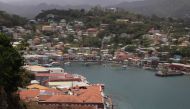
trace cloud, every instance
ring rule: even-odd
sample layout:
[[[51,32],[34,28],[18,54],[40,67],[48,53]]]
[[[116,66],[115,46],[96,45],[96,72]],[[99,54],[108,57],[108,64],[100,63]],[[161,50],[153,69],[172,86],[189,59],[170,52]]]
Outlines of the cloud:
[[[0,1],[8,3],[21,4],[19,5],[26,4],[34,4],[45,3],[52,4],[67,5],[80,5],[82,4],[95,5],[99,4],[104,5],[110,5],[119,3],[125,1],[137,1],[135,0],[0,0]]]

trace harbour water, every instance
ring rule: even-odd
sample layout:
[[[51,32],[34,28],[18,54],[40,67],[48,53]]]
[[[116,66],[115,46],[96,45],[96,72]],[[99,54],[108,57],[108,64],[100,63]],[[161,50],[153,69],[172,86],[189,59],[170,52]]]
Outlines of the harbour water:
[[[63,69],[68,72],[76,73],[80,74],[84,76],[92,83],[101,83],[105,84],[105,93],[110,96],[112,97],[114,103],[115,109],[190,109],[190,76],[172,77],[163,78],[157,77],[155,76],[155,72],[131,67],[126,67],[128,68],[124,69],[120,66],[117,66],[113,67],[110,65],[102,66],[104,65],[92,65],[88,66],[88,67],[81,63],[72,63],[71,66],[67,66]]]

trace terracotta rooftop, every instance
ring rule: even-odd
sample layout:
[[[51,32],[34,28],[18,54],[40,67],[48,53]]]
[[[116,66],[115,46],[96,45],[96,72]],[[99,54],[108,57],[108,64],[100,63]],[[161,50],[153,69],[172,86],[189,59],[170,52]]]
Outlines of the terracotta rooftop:
[[[32,108],[34,108],[41,109],[39,108],[44,109],[58,109],[61,107],[58,105],[40,105],[35,103],[31,103],[27,105]],[[97,109],[97,107],[95,106],[81,106],[77,105],[76,107],[76,105],[72,105],[68,106],[62,105],[61,109]]]
[[[103,99],[101,98],[103,98],[101,93],[102,89],[101,86],[97,85],[96,86],[94,85],[95,86],[90,86],[78,89],[72,89],[73,95],[55,95],[46,100],[45,102],[54,103],[103,103]]]
[[[87,31],[90,32],[97,32],[97,29],[95,28],[88,28]]]
[[[37,90],[32,89],[26,90],[21,90],[18,92],[20,96],[21,99],[25,101],[37,101],[40,94],[41,95],[45,95],[43,96],[48,95],[46,96],[51,95],[61,95],[65,92],[56,89],[52,89],[50,88],[48,89],[41,90],[35,89]]]
[[[79,78],[51,78],[49,79],[43,82],[46,82],[44,83],[49,82],[58,82],[71,81],[78,81],[78,82],[82,80]]]
[[[20,98],[25,101],[37,101],[37,98],[36,98],[39,94],[40,90],[21,90],[23,91],[19,91]]]
[[[48,100],[51,96],[52,95],[39,95],[38,101],[39,100],[40,101],[44,101]]]
[[[67,74],[62,74],[58,73],[60,74],[54,73],[38,73],[34,75],[37,77],[56,77],[61,76],[65,77],[66,75]]]

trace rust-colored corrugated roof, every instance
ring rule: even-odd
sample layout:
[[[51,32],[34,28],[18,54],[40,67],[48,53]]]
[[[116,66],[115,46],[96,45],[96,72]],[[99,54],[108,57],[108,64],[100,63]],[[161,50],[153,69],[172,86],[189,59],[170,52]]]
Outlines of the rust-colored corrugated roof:
[[[47,100],[44,102],[51,102],[56,103],[54,102],[61,103],[103,103],[103,99],[101,98],[103,98],[101,94],[101,86],[89,86],[83,89],[76,89],[74,90],[73,88],[72,92],[75,94],[71,95],[55,95],[51,97]]]
[[[56,89],[52,89],[50,88],[48,89],[43,90],[35,89],[37,90],[32,89],[26,90],[22,90],[18,92],[20,96],[21,99],[25,101],[30,101],[28,100],[32,101],[36,101],[39,99],[36,97],[39,97],[39,95],[61,95],[65,92]]]
[[[51,96],[52,95],[39,95],[38,101],[39,100],[40,101],[44,101],[48,100]]]
[[[67,74],[62,74],[58,73],[60,74],[54,73],[38,73],[34,75],[37,77],[58,77],[62,76],[65,77],[66,75]]]
[[[58,108],[65,109],[99,109],[95,106],[88,106],[74,105],[68,105],[70,106],[63,105],[59,106],[61,105],[40,105],[35,103],[32,103],[28,104],[29,109],[31,107],[32,108],[36,108],[41,109],[39,108],[44,109],[60,109]]]
[[[96,32],[99,31],[95,28],[88,28],[87,31],[90,32]]]
[[[51,78],[45,81],[44,82],[44,83],[51,82],[59,82],[72,81],[79,81],[77,82],[83,81],[79,78]]]
[[[37,100],[33,100],[39,95],[40,91],[41,90],[21,90],[23,91],[19,91],[20,98],[25,101],[31,101],[29,100],[35,101]]]

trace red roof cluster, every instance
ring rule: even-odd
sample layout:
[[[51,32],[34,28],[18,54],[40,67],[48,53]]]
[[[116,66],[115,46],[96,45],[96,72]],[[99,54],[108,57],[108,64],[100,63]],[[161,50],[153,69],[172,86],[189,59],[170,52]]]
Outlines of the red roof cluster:
[[[60,74],[56,73],[36,73],[35,76],[38,77],[56,77],[61,76],[65,77],[66,75],[67,74],[62,74],[58,73]]]
[[[27,101],[38,101],[40,103],[103,103],[102,88],[100,85],[91,85],[93,86],[81,87],[76,87],[66,91],[62,90],[62,91],[56,89],[38,90],[23,90],[19,91],[20,97],[22,100]],[[71,94],[66,94],[65,92],[69,93]]]
[[[34,89],[26,90],[22,90],[18,92],[20,96],[21,99],[25,101],[38,101],[38,96],[39,98],[40,93],[42,94],[40,95],[62,95],[63,93],[64,92],[56,89],[53,89],[49,88],[51,89],[42,90]],[[41,92],[45,93],[43,94]]]
[[[45,101],[42,102],[51,103],[56,103],[54,102],[59,103],[101,103],[105,102],[103,100],[103,98],[101,94],[102,90],[101,86],[95,85],[97,86],[90,86],[82,88],[79,88],[73,89],[70,91],[74,94],[70,95],[56,95],[51,97]]]

